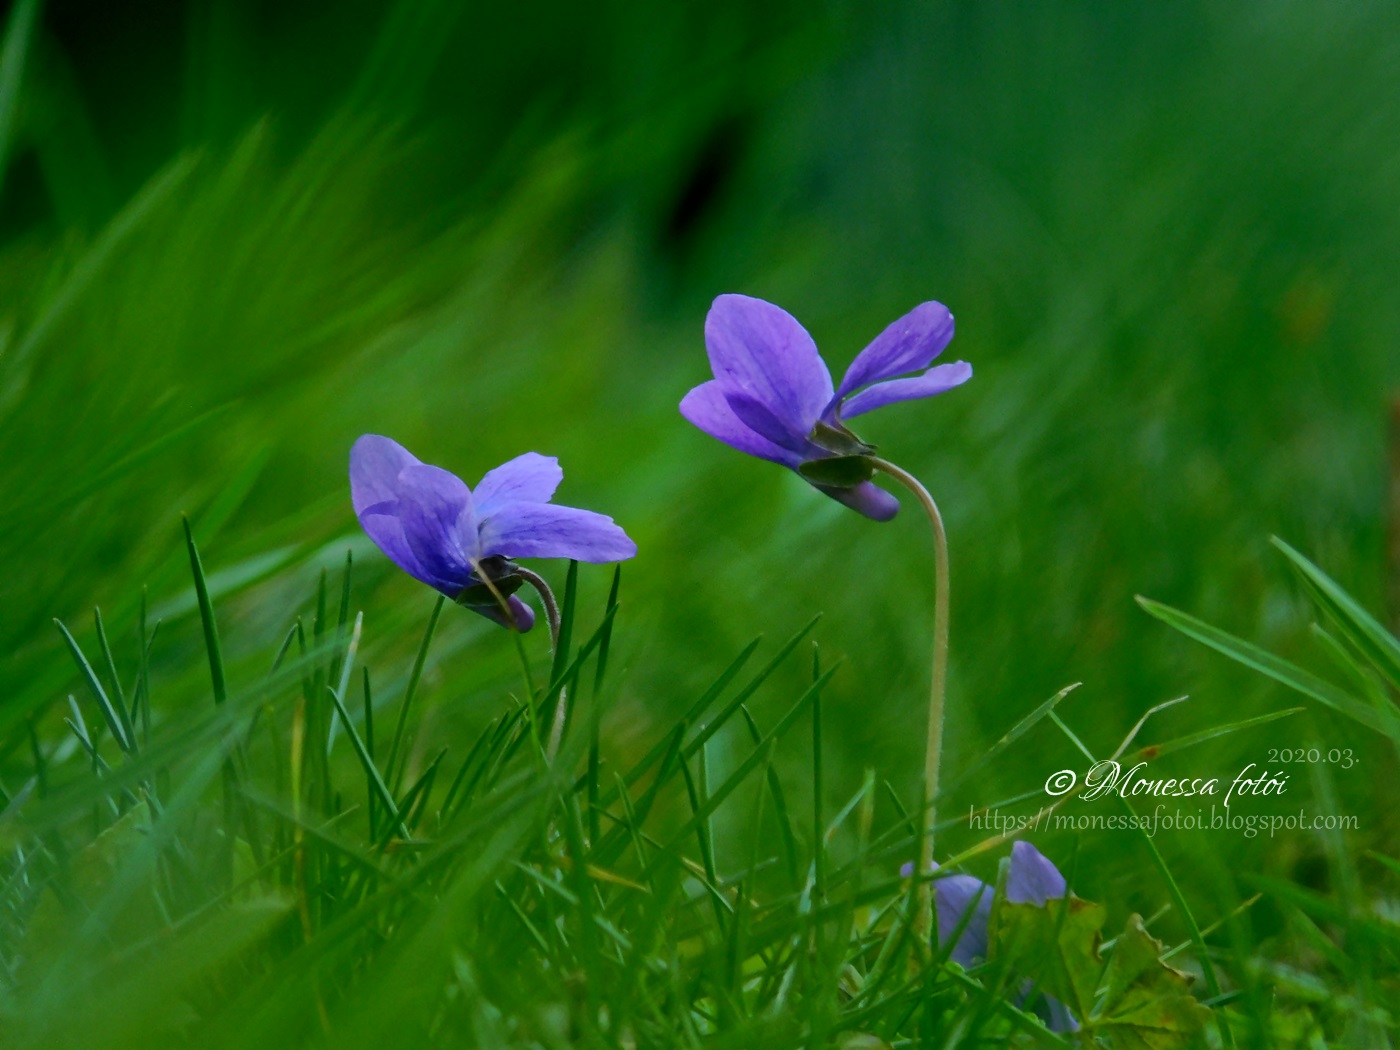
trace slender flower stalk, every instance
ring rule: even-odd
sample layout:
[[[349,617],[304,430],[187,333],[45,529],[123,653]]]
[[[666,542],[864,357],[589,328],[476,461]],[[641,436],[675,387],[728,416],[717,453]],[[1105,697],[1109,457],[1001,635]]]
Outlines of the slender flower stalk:
[[[551,639],[551,655],[557,654],[559,649],[561,626],[561,619],[558,603],[551,589],[545,580],[533,571],[517,566],[516,574],[536,590],[544,608]],[[567,689],[561,686],[546,750],[546,758],[552,764],[557,754],[567,720]]]
[[[964,361],[932,365],[954,337],[954,317],[942,303],[927,301],[892,323],[857,355],[837,385],[809,334],[790,314],[763,300],[733,294],[717,297],[705,321],[706,348],[715,378],[692,389],[679,404],[682,415],[706,433],[743,452],[788,467],[822,493],[875,521],[889,521],[899,511],[898,499],[871,481],[880,472],[908,487],[924,509],[933,530],[935,554],[934,640],[923,785],[926,819],[921,858],[925,871],[932,860],[943,728],[948,651],[948,556],[946,535],[938,508],[922,484],[901,468],[875,455],[876,449],[851,431],[846,421],[871,411],[944,393],[970,380],[973,369]],[[923,945],[931,944],[934,908],[932,886],[922,883],[916,927]]]
[[[870,465],[901,483],[918,499],[929,520],[933,537],[935,566],[932,667],[928,709],[927,736],[923,781],[925,816],[919,871],[929,871],[933,863],[937,805],[939,786],[949,644],[949,566],[947,537],[939,509],[928,491],[915,477],[894,464],[873,456]],[[917,932],[922,943],[928,942],[933,923],[933,886],[929,881],[920,883]]]

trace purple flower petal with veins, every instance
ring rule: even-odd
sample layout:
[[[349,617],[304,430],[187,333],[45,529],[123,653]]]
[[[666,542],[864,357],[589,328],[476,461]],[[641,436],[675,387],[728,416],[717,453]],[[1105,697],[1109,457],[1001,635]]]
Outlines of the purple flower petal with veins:
[[[945,945],[962,922],[969,908],[973,909],[972,915],[950,952],[950,958],[965,968],[971,968],[976,960],[986,958],[988,954],[989,925],[993,894],[992,887],[973,876],[965,875],[951,875],[937,880],[934,886],[939,942]]]
[[[989,927],[994,892],[992,886],[972,876],[956,874],[938,879],[934,884],[938,939],[945,946],[961,924],[963,928],[948,957],[966,969],[988,957]],[[1028,903],[1043,907],[1049,899],[1063,899],[1068,893],[1066,881],[1052,862],[1027,842],[1017,841],[1013,845],[1006,883],[1006,900],[1011,903]],[[1076,1032],[1080,1025],[1064,1004],[1049,995],[1041,995],[1033,1006],[1034,1011],[1053,1032]],[[913,864],[906,864],[900,871],[905,877],[913,874]],[[1028,987],[1021,992],[1022,1001],[1029,991]]]
[[[747,454],[781,464],[800,473],[820,491],[872,519],[885,522],[898,513],[898,499],[869,482],[870,469],[862,469],[862,459],[873,451],[846,428],[844,420],[896,402],[932,397],[969,380],[972,368],[964,362],[928,367],[954,337],[953,315],[939,302],[926,302],[890,325],[857,356],[836,388],[810,334],[790,315],[770,302],[730,293],[716,298],[705,321],[705,339],[714,379],[692,389],[679,404],[682,415],[704,432]],[[828,475],[821,461],[840,459],[851,472]]]
[[[366,434],[356,441],[349,456],[352,505],[369,538],[401,569],[456,601],[507,627],[527,632],[534,623],[535,613],[512,592],[521,585],[511,559],[519,557],[558,557],[593,563],[620,561],[635,556],[636,546],[611,518],[589,511],[555,505],[550,501],[563,476],[557,460],[530,451],[486,473],[474,492],[451,472],[423,463],[390,438]],[[510,615],[499,604],[503,598]]]
[[[1029,903],[1042,906],[1050,899],[1063,899],[1067,893],[1067,882],[1053,863],[1028,842],[1018,841],[1013,844],[1006,886],[1006,899],[1014,903]]]

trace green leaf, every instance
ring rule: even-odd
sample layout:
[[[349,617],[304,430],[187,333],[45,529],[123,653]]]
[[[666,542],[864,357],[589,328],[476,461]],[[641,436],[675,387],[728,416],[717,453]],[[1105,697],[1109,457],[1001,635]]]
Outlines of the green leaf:
[[[994,959],[1008,960],[1017,973],[1030,977],[1041,991],[1062,1001],[1079,1020],[1090,1016],[1102,967],[1098,950],[1107,913],[1103,906],[1075,897],[1048,901],[1045,905],[1000,901],[992,951]]]
[[[1090,1023],[1095,1032],[1106,1037],[1116,1050],[1173,1050],[1193,1045],[1197,1035],[1211,1019],[1211,1011],[1195,1000],[1188,990],[1192,978],[1160,961],[1164,946],[1147,933],[1138,914],[1129,917],[1124,933],[1117,938],[1106,973],[1106,989],[1101,1007]]]

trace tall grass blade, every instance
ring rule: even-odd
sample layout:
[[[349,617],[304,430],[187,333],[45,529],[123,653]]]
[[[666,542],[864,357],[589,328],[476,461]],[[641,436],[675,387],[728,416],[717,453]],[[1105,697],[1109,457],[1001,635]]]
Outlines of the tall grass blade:
[[[1183,612],[1138,595],[1136,601],[1146,612],[1184,634],[1253,669],[1379,732],[1387,732],[1387,728],[1378,714],[1362,701],[1307,671],[1252,644],[1227,633]]]
[[[228,693],[223,656],[213,609],[202,561],[193,535],[188,517],[182,516],[182,521],[194,584],[210,671],[214,700],[217,705],[222,705],[227,699]]]
[[[446,601],[445,596],[439,595],[436,600],[413,664],[399,712],[385,766],[385,780],[390,783],[399,783],[402,778],[402,770],[395,767],[403,744],[409,711],[421,680],[430,645]]]
[[[1394,689],[1400,690],[1400,642],[1320,568],[1278,537],[1272,537],[1271,543],[1286,556],[1303,581],[1309,593],[1323,610],[1337,625],[1347,638],[1386,679]]]
[[[54,623],[60,631],[79,670],[89,690],[97,704],[109,729],[121,750],[127,754],[132,754],[135,750],[126,735],[125,720],[117,711],[98,678],[76,641],[63,623],[55,618]]]

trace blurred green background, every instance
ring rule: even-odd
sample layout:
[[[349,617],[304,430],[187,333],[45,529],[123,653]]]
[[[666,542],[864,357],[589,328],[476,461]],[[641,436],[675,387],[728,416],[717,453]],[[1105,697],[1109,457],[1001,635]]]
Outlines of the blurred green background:
[[[26,723],[55,734],[77,678],[51,617],[90,637],[91,607],[101,605],[122,659],[135,662],[135,613],[143,585],[164,625],[154,653],[157,710],[210,702],[178,518],[188,511],[215,581],[225,644],[245,682],[263,672],[292,618],[307,613],[317,572],[355,551],[367,662],[404,671],[433,598],[366,544],[350,512],[345,459],[356,435],[379,431],[469,480],[526,449],[562,458],[561,502],[611,513],[641,546],[625,573],[605,754],[646,746],[755,633],[776,644],[820,611],[821,659],[845,661],[826,698],[832,805],[854,793],[867,766],[912,797],[921,760],[932,579],[927,538],[912,508],[888,525],[863,521],[783,471],[725,448],[680,420],[676,402],[707,375],[701,324],[713,296],[735,290],[776,301],[804,321],[837,372],[889,321],[930,297],[950,305],[960,329],[948,356],[973,362],[976,378],[955,393],[862,418],[861,434],[927,482],[945,510],[953,553],[953,650],[947,768],[955,778],[1031,707],[1072,681],[1085,683],[1061,711],[1094,750],[1107,753],[1148,706],[1187,692],[1194,698],[1150,723],[1143,740],[1171,737],[1301,702],[1148,619],[1132,600],[1145,593],[1319,667],[1305,604],[1266,537],[1281,534],[1378,612],[1386,599],[1387,405],[1399,382],[1400,10],[1385,5],[1185,2],[1168,5],[739,3],[462,5],[435,1],[51,3],[13,6],[0,90],[0,550],[0,777],[27,777]],[[1229,775],[1273,746],[1353,746],[1364,764],[1335,778],[1346,811],[1363,815],[1354,848],[1395,845],[1394,761],[1353,725],[1310,712],[1164,760],[1159,775]],[[464,740],[519,682],[510,641],[482,619],[448,609],[430,677],[434,743]],[[1217,862],[1326,886],[1321,847],[1301,833],[1263,841],[1216,833],[1157,838],[1170,863],[1194,872]],[[1046,723],[956,792],[949,814],[1037,788],[1052,770],[1084,763]],[[1133,834],[1082,835],[1084,891],[1150,912],[1164,897]],[[809,674],[804,656],[758,702],[778,708]],[[599,608],[609,573],[584,567],[584,600]],[[1290,812],[1313,795],[1301,771],[1284,806]],[[795,792],[807,774],[801,749],[787,759]]]

